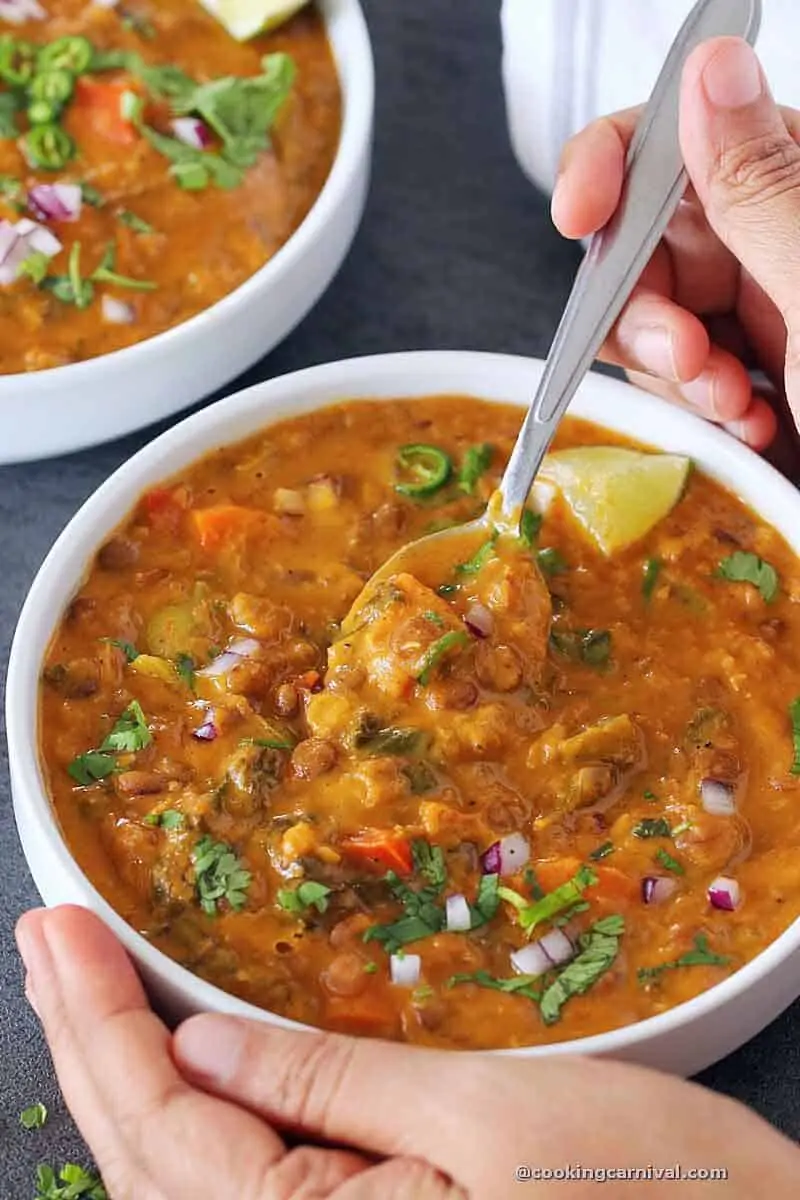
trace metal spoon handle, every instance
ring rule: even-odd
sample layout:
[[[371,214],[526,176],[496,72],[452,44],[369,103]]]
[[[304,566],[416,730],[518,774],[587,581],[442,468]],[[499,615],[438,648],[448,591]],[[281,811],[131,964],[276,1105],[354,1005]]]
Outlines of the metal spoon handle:
[[[687,184],[679,143],[678,110],[683,63],[693,49],[708,38],[725,35],[742,36],[754,45],[761,20],[761,0],[699,0],[685,21],[672,46],[629,147],[620,206],[607,226],[595,234],[577,274],[563,315],[556,332],[536,395],[525,419],[500,486],[503,513],[508,519],[518,516],[559,423],[578,386],[589,369],[671,219]]]

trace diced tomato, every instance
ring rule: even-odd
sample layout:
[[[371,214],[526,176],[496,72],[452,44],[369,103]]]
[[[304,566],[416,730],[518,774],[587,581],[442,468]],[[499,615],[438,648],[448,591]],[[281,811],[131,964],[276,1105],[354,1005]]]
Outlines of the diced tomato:
[[[96,80],[86,76],[80,76],[76,83],[76,105],[87,111],[92,128],[96,134],[120,145],[131,145],[136,142],[138,136],[135,126],[123,116],[123,96],[132,91],[131,84],[123,81],[108,82]]]
[[[409,875],[413,869],[413,860],[411,846],[408,838],[391,830],[373,829],[342,842],[341,849],[345,856],[367,867],[384,872],[392,870],[401,875]]]
[[[174,534],[178,532],[184,516],[185,506],[181,498],[174,490],[166,488],[155,488],[143,496],[141,507],[147,521],[153,528]]]

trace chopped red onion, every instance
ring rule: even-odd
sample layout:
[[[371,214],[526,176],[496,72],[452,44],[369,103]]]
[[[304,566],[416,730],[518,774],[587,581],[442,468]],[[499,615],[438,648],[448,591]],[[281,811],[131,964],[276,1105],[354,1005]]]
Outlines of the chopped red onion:
[[[554,928],[539,940],[539,945],[554,966],[562,965],[570,961],[575,955],[575,947],[569,937],[560,929]]]
[[[484,853],[481,859],[483,874],[497,874],[505,876],[513,874],[525,866],[530,856],[530,846],[522,834],[514,833],[495,843]]]
[[[173,132],[178,140],[191,147],[198,150],[203,150],[209,147],[212,142],[211,132],[206,124],[198,118],[192,117],[180,117],[173,119],[170,123]]]
[[[53,184],[35,184],[28,193],[28,206],[38,220],[76,221],[80,215],[82,206],[82,193],[79,184],[55,183]]]
[[[516,973],[526,975],[537,976],[545,973],[552,968],[553,964],[538,940],[512,953],[510,957],[511,966]]]
[[[203,741],[214,741],[218,735],[217,727],[211,719],[207,719],[201,726],[194,730],[192,735],[195,739]]]
[[[576,948],[570,938],[560,929],[554,928],[537,941],[513,953],[510,957],[512,967],[518,974],[541,975],[555,967],[566,964],[575,956]]]
[[[391,982],[397,986],[410,987],[415,987],[419,982],[421,967],[421,959],[419,955],[407,954],[402,955],[394,954],[390,958]]]
[[[0,18],[12,24],[20,25],[30,20],[44,20],[47,16],[45,9],[35,0],[0,0]]]
[[[735,787],[729,783],[711,778],[704,778],[700,784],[700,791],[703,808],[708,812],[714,815],[732,815],[736,812]]]
[[[468,903],[462,894],[456,894],[447,897],[445,905],[446,915],[446,929],[451,932],[464,932],[470,930],[472,921],[470,909]]]
[[[493,618],[491,613],[483,604],[475,603],[469,609],[464,618],[464,623],[473,635],[480,638],[490,637],[493,627]]]
[[[49,258],[55,256],[62,248],[61,242],[46,228],[24,217],[16,223],[0,221],[0,286],[12,283],[16,280],[20,266],[35,250]]]
[[[661,903],[670,898],[678,886],[675,880],[667,877],[653,877],[649,876],[642,879],[641,890],[642,898],[645,904]]]
[[[104,294],[101,300],[101,307],[103,319],[108,323],[123,325],[132,323],[135,318],[135,311],[129,303]]]
[[[737,881],[729,877],[719,876],[710,884],[707,894],[709,901],[714,908],[725,911],[734,911],[740,903],[740,887]]]
[[[224,651],[205,667],[194,673],[200,677],[217,678],[227,674],[240,665],[243,660],[253,656],[260,650],[260,643],[253,639],[237,639]]]

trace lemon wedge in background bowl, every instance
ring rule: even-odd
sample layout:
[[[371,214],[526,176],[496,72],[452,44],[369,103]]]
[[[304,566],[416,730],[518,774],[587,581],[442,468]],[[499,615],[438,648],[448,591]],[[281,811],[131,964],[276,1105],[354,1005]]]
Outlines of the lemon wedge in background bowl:
[[[650,454],[618,447],[588,446],[554,452],[545,457],[539,477],[558,491],[578,522],[605,555],[610,555],[640,539],[671,511],[683,493],[692,466],[690,458],[668,454]]]
[[[309,2],[309,0],[201,0],[203,7],[221,23],[224,27],[236,40],[245,41],[259,34],[271,31],[289,19]]]

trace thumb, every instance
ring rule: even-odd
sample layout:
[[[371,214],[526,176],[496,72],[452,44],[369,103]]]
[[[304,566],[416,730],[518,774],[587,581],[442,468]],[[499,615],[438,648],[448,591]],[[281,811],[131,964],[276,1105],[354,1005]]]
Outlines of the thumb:
[[[207,1090],[252,1109],[283,1130],[335,1144],[352,1146],[374,1155],[420,1160],[477,1195],[506,1194],[496,1188],[498,1162],[511,1163],[520,1156],[519,1130],[494,1131],[490,1156],[481,1153],[480,1132],[484,1129],[486,1096],[502,1102],[504,1089],[513,1091],[516,1106],[523,1096],[516,1072],[508,1062],[500,1072],[492,1059],[410,1047],[406,1045],[313,1032],[295,1032],[244,1019],[205,1014],[189,1018],[174,1034],[173,1055],[183,1075]]]
[[[781,313],[787,330],[786,390],[796,421],[800,416],[800,240],[796,234],[800,225],[800,148],[793,139],[772,97],[755,53],[747,43],[737,38],[718,38],[699,46],[689,57],[684,69],[680,110],[680,137],[685,166],[713,230]]]

